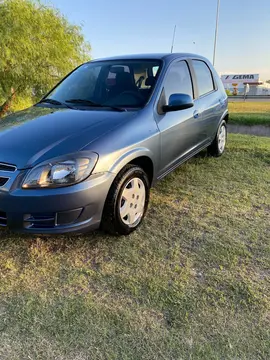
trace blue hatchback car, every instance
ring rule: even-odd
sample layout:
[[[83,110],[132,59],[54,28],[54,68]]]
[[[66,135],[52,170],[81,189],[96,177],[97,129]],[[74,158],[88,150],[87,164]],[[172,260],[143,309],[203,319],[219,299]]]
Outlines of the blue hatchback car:
[[[82,232],[102,228],[110,233],[127,235],[139,226],[147,210],[151,186],[197,153],[206,148],[211,156],[223,155],[226,143],[228,114],[226,94],[218,75],[208,60],[200,56],[191,54],[153,54],[110,58],[92,61],[81,65],[59,83],[52,91],[33,107],[5,118],[0,123],[0,226],[6,226],[15,231],[31,233],[53,233]]]

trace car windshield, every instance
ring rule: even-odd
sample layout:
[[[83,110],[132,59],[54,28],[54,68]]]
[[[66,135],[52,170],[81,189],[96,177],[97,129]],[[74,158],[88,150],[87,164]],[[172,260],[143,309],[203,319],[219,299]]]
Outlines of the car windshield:
[[[76,107],[105,107],[138,108],[142,107],[148,102],[157,80],[161,66],[161,61],[153,60],[114,60],[112,61],[96,61],[87,63],[81,66],[73,72],[54,89],[47,97],[47,100],[61,103],[76,104]]]

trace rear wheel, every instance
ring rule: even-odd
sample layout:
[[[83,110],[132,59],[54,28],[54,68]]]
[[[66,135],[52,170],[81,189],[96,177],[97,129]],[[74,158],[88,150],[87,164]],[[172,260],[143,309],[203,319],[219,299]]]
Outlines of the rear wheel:
[[[222,155],[224,153],[226,145],[227,139],[227,125],[225,119],[220,125],[219,127],[216,135],[215,138],[212,143],[208,148],[208,153],[212,156],[218,157]]]
[[[150,191],[150,187],[148,177],[141,167],[133,165],[127,165],[117,176],[112,185],[107,198],[104,208],[102,222],[102,228],[107,232],[114,234],[128,235],[140,225],[145,215],[148,206]]]

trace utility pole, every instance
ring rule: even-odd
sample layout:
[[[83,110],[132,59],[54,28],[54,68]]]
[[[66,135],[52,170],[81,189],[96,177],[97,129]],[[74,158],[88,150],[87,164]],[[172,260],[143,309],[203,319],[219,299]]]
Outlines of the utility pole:
[[[176,30],[176,26],[175,24],[173,35],[172,41],[171,52],[172,53],[173,52],[175,37]]]
[[[220,0],[217,0],[217,5],[216,20],[215,37],[214,44],[214,48],[213,61],[213,65],[215,65],[216,51],[217,43],[218,31],[219,15],[220,4]]]

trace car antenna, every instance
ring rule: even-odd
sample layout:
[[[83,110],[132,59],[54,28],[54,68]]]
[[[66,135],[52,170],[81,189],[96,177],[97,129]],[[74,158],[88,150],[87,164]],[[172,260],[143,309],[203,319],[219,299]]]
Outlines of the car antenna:
[[[172,40],[171,53],[173,52],[175,38],[176,30],[176,24],[174,27],[173,37]]]

